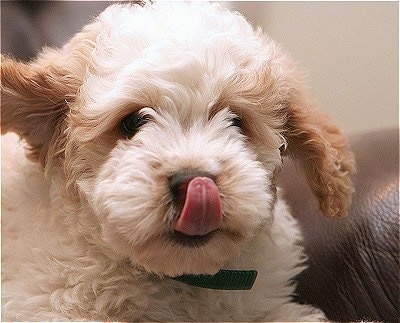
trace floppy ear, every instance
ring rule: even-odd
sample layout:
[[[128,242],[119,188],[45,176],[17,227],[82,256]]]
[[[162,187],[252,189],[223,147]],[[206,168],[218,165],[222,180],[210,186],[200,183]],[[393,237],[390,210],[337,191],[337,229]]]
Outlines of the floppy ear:
[[[331,124],[327,116],[323,114],[315,108],[311,98],[309,97],[305,88],[300,84],[296,82],[291,88],[290,98],[286,106],[286,122],[284,132],[288,145],[287,152],[304,171],[309,184],[312,190],[319,202],[320,208],[326,216],[334,217],[346,215],[348,209],[350,205],[353,189],[352,176],[355,172],[355,164],[354,157],[350,149],[346,138],[342,132],[335,126]]]
[[[30,150],[30,157],[45,164],[45,158],[51,143],[61,130],[61,125],[63,121],[67,107],[66,101],[73,90],[71,84],[66,72],[52,62],[47,62],[43,59],[29,64],[16,61],[9,57],[1,56],[1,134],[12,131],[18,134],[28,143]]]
[[[39,161],[45,165],[49,149],[57,150],[56,142],[60,142],[62,132],[65,127],[65,116],[69,108],[67,102],[73,101],[83,80],[90,54],[94,47],[96,38],[100,30],[100,23],[95,22],[84,27],[82,31],[74,36],[63,48],[57,50],[46,48],[38,55],[37,59],[29,63],[23,63],[2,55],[1,64],[1,134],[12,131],[20,135],[29,145],[31,158]]]

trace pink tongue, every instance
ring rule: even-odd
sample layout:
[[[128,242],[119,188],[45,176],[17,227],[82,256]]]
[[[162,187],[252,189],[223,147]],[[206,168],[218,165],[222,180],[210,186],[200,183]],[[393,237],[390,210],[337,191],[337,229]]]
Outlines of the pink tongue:
[[[222,221],[222,216],[221,203],[218,189],[214,181],[206,177],[194,177],[189,183],[187,187],[186,198],[181,214],[173,226],[175,230],[187,235],[194,236],[202,236],[218,228]]]

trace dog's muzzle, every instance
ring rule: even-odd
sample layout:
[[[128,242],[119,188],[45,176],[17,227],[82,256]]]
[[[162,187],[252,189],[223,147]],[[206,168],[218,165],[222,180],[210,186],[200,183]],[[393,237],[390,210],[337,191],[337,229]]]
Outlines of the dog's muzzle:
[[[205,236],[219,228],[222,222],[222,209],[219,191],[213,176],[205,172],[190,170],[186,170],[176,174],[169,179],[169,185],[176,207],[176,213],[172,221],[172,227],[175,232],[191,237],[200,237]]]

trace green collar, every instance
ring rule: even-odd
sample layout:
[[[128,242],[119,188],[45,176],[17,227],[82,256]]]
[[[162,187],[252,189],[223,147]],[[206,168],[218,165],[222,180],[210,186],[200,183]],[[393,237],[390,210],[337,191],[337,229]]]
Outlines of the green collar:
[[[257,270],[225,270],[223,269],[214,275],[207,275],[203,274],[197,275],[193,275],[189,274],[176,277],[172,277],[172,279],[194,286],[211,289],[228,290],[250,290],[254,283],[257,276]]]

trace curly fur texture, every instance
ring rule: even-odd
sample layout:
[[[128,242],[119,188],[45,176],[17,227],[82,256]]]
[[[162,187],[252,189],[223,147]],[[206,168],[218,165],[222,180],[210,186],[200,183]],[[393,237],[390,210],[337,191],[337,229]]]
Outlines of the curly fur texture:
[[[3,320],[234,321],[316,321],[325,319],[323,313],[309,306],[291,302],[294,286],[292,280],[304,267],[305,256],[300,245],[301,235],[296,223],[281,198],[275,177],[281,166],[282,146],[303,170],[326,216],[343,216],[348,208],[352,191],[351,175],[354,171],[354,161],[344,136],[315,106],[291,60],[274,42],[250,25],[240,14],[229,11],[214,3],[159,3],[145,5],[121,4],[111,6],[60,49],[45,49],[33,62],[25,63],[1,56],[2,134],[13,132],[23,139],[20,143],[14,133],[3,136],[3,194],[2,198],[3,226],[3,260],[2,310]],[[201,244],[187,244],[177,240],[173,228],[178,206],[169,186],[170,178],[183,171],[207,172],[213,178],[221,200],[223,221]],[[259,273],[253,290],[229,292],[191,287],[167,278],[183,274],[216,273],[220,268],[257,269]],[[127,136],[120,125],[123,119],[132,113],[146,120],[134,134]],[[28,149],[26,160],[21,143]]]

